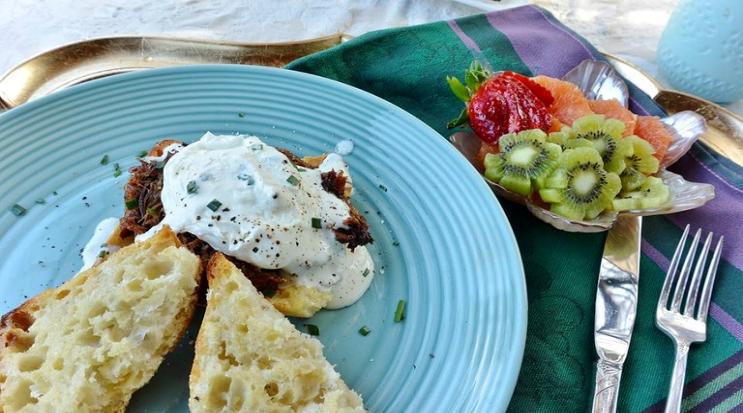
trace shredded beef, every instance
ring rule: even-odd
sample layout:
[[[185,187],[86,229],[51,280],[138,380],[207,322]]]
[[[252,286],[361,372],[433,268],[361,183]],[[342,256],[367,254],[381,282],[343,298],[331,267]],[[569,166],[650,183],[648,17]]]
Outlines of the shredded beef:
[[[286,282],[288,277],[283,274],[280,270],[272,270],[262,269],[233,257],[226,256],[232,263],[236,265],[258,290],[265,294],[270,296],[278,290],[280,285]]]
[[[237,266],[259,291],[263,292],[276,291],[282,283],[286,282],[286,277],[278,270],[267,270],[261,269],[253,265],[229,256],[224,256]],[[177,235],[181,243],[199,257],[202,263],[202,268],[206,268],[209,261],[212,256],[216,251],[207,243],[201,240],[191,233],[185,232]]]
[[[303,159],[297,156],[287,149],[283,148],[276,148],[279,152],[283,154],[296,166],[307,168],[311,168]]]
[[[353,251],[358,246],[365,245],[374,241],[370,234],[368,224],[364,218],[353,206],[350,210],[351,214],[343,223],[348,228],[339,228],[334,230],[335,236],[338,241],[347,245],[347,247]]]
[[[334,170],[329,171],[321,173],[321,182],[323,189],[327,192],[335,195],[339,198],[345,200],[345,186],[347,180],[343,172],[338,172]]]
[[[130,170],[131,176],[125,188],[125,203],[131,203],[136,199],[136,206],[126,209],[120,223],[122,237],[142,234],[161,221],[164,216],[160,195],[163,187],[163,174],[162,167],[155,162],[142,161],[140,165]]]

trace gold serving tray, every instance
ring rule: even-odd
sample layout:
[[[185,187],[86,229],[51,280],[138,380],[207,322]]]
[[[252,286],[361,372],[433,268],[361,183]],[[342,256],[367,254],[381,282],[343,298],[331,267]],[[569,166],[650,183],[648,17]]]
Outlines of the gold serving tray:
[[[37,55],[14,67],[0,78],[0,106],[11,108],[66,87],[93,79],[136,70],[194,64],[246,64],[270,66],[282,66],[300,57],[332,47],[341,43],[345,37],[341,33],[329,36],[293,42],[277,43],[250,44],[177,38],[155,37],[115,37],[94,39],[66,45]]]
[[[63,46],[35,56],[13,68],[0,78],[0,109],[9,109],[66,87],[101,77],[143,69],[194,64],[247,64],[279,67],[303,56],[336,46],[351,36],[335,34],[324,37],[292,42],[252,44],[179,38],[153,37],[117,37],[93,39]],[[607,53],[607,58],[617,71],[653,98],[671,114],[685,110],[693,110],[706,118],[710,130],[702,137],[702,141],[722,155],[743,167],[743,118],[711,102],[687,94],[663,89],[652,77],[631,63]]]

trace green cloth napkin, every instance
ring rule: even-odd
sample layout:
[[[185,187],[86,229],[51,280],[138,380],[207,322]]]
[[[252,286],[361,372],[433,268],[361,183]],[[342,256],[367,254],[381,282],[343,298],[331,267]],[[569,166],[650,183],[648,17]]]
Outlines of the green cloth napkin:
[[[708,341],[691,349],[682,411],[711,412],[743,411],[743,300],[743,174],[738,167],[698,144],[674,168],[690,180],[708,182],[717,188],[717,199],[693,212],[644,219],[638,316],[622,382],[618,412],[662,412],[673,361],[673,342],[654,326],[654,310],[670,257],[686,223],[727,235],[725,251],[718,276],[708,326]],[[511,70],[529,75],[544,74],[559,77],[585,58],[602,58],[594,48],[544,10],[532,5],[510,10],[420,26],[369,33],[337,47],[294,61],[288,68],[331,78],[363,89],[389,101],[418,117],[445,137],[450,134],[445,125],[461,111],[461,103],[450,92],[445,81],[446,74],[460,76],[476,55],[486,59],[497,70]],[[533,218],[523,206],[501,201],[517,238],[525,268],[529,305],[528,330],[523,363],[509,412],[582,412],[590,409],[596,356],[593,341],[593,320],[596,285],[605,234],[581,234],[562,232]],[[631,106],[634,112],[661,115],[663,111],[633,86]]]

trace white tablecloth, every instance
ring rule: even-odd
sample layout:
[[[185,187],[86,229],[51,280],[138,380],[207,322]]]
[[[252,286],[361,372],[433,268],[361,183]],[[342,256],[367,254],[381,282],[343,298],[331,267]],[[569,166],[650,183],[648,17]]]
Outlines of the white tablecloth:
[[[484,11],[511,7],[528,3],[524,0],[251,0],[244,1],[220,0],[0,0],[0,28],[4,29],[0,41],[0,74],[33,55],[63,44],[95,37],[122,35],[165,35],[251,42],[262,42],[296,40],[341,32],[356,35],[382,28],[415,24],[464,16]],[[624,56],[656,75],[655,50],[660,35],[677,0],[535,0],[534,2],[550,10],[562,21],[587,38],[602,50]],[[743,113],[743,105],[737,104],[738,111]]]

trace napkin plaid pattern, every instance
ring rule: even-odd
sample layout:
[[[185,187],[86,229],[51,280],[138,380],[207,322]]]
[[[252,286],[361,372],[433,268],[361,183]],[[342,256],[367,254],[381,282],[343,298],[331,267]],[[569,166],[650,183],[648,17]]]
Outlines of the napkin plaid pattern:
[[[711,307],[707,342],[691,348],[682,412],[743,412],[743,233],[743,170],[724,158],[719,157],[699,143],[671,169],[690,180],[714,184],[717,198],[695,211],[644,219],[638,316],[624,375],[618,408],[619,412],[662,412],[670,378],[673,356],[672,342],[654,326],[654,310],[668,263],[685,224],[726,235],[726,244]],[[405,109],[447,137],[446,122],[456,116],[462,105],[449,91],[444,76],[461,74],[475,56],[487,59],[496,70],[511,70],[530,75],[543,74],[559,77],[586,58],[602,59],[602,55],[585,40],[555,19],[550,13],[533,5],[450,21],[370,33],[332,49],[295,61],[287,67],[338,80],[370,92]],[[529,304],[529,322],[524,360],[509,412],[584,412],[590,407],[595,359],[593,340],[593,317],[596,282],[605,234],[573,234],[559,231],[533,218],[524,208],[504,201],[503,205],[518,240],[526,272]],[[631,85],[631,108],[635,113],[662,115],[662,110],[649,98]]]

